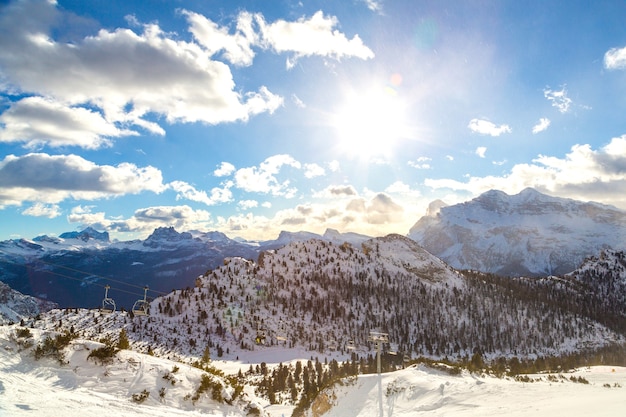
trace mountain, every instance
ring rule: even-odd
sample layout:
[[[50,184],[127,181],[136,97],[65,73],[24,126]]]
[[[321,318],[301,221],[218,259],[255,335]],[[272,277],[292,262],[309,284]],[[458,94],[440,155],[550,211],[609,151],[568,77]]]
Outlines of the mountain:
[[[174,288],[184,288],[192,285],[198,275],[221,264],[225,256],[240,256],[246,258],[256,258],[258,251],[254,246],[232,240],[221,234],[181,233],[172,228],[157,228],[149,237],[142,241],[111,242],[107,233],[88,228],[80,232],[68,232],[56,237],[41,236],[31,241],[23,239],[0,242],[0,279],[22,293],[54,301],[63,307],[84,307],[91,308],[99,306],[104,296],[104,286],[108,284],[112,287],[109,295],[116,297],[118,307],[130,308],[136,300],[143,297],[143,287],[148,285],[150,297],[169,292]]]
[[[226,257],[241,257],[247,259],[256,259],[262,250],[279,248],[291,242],[315,238],[341,243],[346,241],[358,244],[370,238],[365,236],[351,233],[343,234],[329,229],[323,236],[307,232],[282,232],[276,240],[264,242],[249,242],[227,238],[225,234],[215,231],[203,232],[199,231],[179,232],[172,227],[157,228],[146,239],[111,243],[108,233],[97,231],[90,227],[80,232],[66,232],[57,237],[39,236],[31,240],[19,239],[0,242],[0,279],[22,293],[54,301],[63,307],[81,307],[92,308],[100,305],[104,296],[104,285],[112,286],[110,295],[116,297],[118,307],[131,308],[136,299],[143,298],[143,288],[148,285],[150,298],[166,293],[175,288],[185,288],[193,285],[197,276],[222,264]]]
[[[0,325],[14,322],[18,322],[24,319],[28,319],[42,313],[58,307],[58,305],[48,301],[25,295],[12,289],[6,284],[0,281]]]
[[[99,232],[92,228],[89,227],[80,232],[68,232],[64,233],[59,236],[60,239],[79,239],[85,241],[87,241],[91,239],[100,241],[105,242],[109,242],[109,236],[108,232]]]
[[[384,388],[388,406],[426,407],[448,404],[438,397],[460,392],[450,384],[473,384],[469,390],[475,393],[497,382],[481,370],[487,361],[501,373],[530,369],[568,369],[592,362],[622,364],[626,347],[626,319],[621,301],[626,297],[626,253],[611,250],[590,258],[572,274],[546,277],[503,277],[481,272],[455,270],[410,239],[399,234],[370,239],[357,246],[318,239],[291,242],[281,248],[261,251],[256,262],[242,257],[227,258],[218,266],[197,277],[194,287],[177,289],[151,300],[149,318],[122,311],[107,314],[85,309],[55,309],[25,323],[32,334],[54,338],[47,345],[65,340],[73,344],[64,351],[71,364],[62,375],[79,384],[92,384],[96,374],[99,379],[98,387],[127,397],[147,389],[151,394],[146,403],[157,407],[162,391],[167,403],[183,407],[202,377],[196,373],[190,382],[161,361],[152,358],[173,359],[176,363],[201,365],[208,354],[216,365],[229,369],[232,376],[224,380],[217,371],[206,371],[221,378],[222,394],[235,392],[223,384],[246,384],[245,392],[264,398],[269,416],[290,410],[296,416],[308,408],[338,407],[332,415],[369,415],[349,398],[353,387],[363,395],[371,395],[375,380],[359,375],[377,370],[373,337],[388,338],[381,350],[381,366],[384,372],[402,367],[419,357],[472,364],[479,373],[451,377],[434,386],[426,381],[452,367],[439,364],[439,371],[386,374]],[[133,351],[151,355],[144,357],[124,353],[100,372],[90,367],[85,347],[94,352],[104,343],[119,343],[123,330]],[[14,340],[4,345],[27,344],[15,332]],[[171,380],[186,387],[183,391],[168,385]],[[542,374],[548,384],[562,381]],[[616,293],[608,303],[605,296],[612,291]],[[28,368],[24,378],[32,378]],[[21,357],[34,357],[26,351]]]
[[[154,354],[173,356],[201,355],[208,344],[222,358],[231,358],[271,346],[295,348],[320,354],[345,353],[351,350],[360,355],[371,351],[370,330],[389,334],[390,350],[402,353],[396,357],[387,356],[387,361],[401,365],[403,357],[468,358],[477,353],[490,357],[523,357],[550,356],[605,348],[625,342],[626,320],[620,306],[601,304],[595,294],[599,287],[591,285],[576,285],[574,280],[562,277],[542,278],[507,278],[471,271],[460,273],[426,251],[411,239],[397,234],[368,240],[358,247],[345,243],[338,245],[319,239],[291,243],[279,249],[261,252],[257,262],[239,257],[228,258],[218,267],[198,277],[195,287],[176,290],[155,299],[150,304],[150,320],[129,327],[126,320],[116,316],[85,327],[84,315],[56,313],[49,318],[53,323],[61,319],[64,327],[80,328],[83,336],[91,338],[102,337],[102,331],[114,336],[125,326],[131,339],[145,346],[147,333]]]
[[[604,248],[624,249],[626,245],[626,212],[614,207],[592,202],[583,202],[546,195],[528,187],[517,195],[508,195],[500,191],[489,191],[468,202],[450,206],[440,201],[431,204],[428,214],[420,219],[409,231],[408,236],[453,267],[460,269],[470,269],[510,276],[541,276],[571,272],[589,256],[596,255]]]

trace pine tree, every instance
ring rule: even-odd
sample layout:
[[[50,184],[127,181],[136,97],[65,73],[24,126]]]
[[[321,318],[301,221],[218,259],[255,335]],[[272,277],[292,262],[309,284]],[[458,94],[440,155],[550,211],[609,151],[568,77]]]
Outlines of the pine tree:
[[[118,349],[130,349],[130,343],[126,332],[124,328],[123,327],[120,331],[119,335],[118,344]]]

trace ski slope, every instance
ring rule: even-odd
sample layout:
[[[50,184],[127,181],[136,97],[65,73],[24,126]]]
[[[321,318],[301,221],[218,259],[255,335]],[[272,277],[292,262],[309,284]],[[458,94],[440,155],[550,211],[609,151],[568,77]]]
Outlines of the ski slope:
[[[66,350],[67,364],[63,365],[49,358],[34,360],[31,350],[23,350],[10,338],[12,327],[0,325],[0,417],[37,417],[41,416],[90,417],[113,415],[133,417],[210,416],[246,416],[251,409],[256,409],[261,416],[291,416],[293,406],[270,405],[267,400],[256,396],[252,387],[247,386],[242,396],[230,405],[213,401],[206,392],[194,403],[189,398],[199,385],[202,371],[184,364],[128,350],[121,351],[110,365],[99,365],[87,359],[89,352],[102,344],[85,340],[75,340]],[[453,375],[421,365],[414,365],[403,370],[381,375],[362,375],[325,390],[314,404],[309,415],[329,417],[436,416],[474,417],[495,416],[544,416],[565,415],[569,417],[596,416],[623,416],[626,409],[626,368],[604,366],[579,369],[572,373],[529,375],[534,382],[519,382],[512,379],[467,373]],[[307,352],[277,348],[255,353],[238,361],[214,361],[212,365],[232,375],[256,362],[265,361],[269,366],[299,358],[306,359]],[[133,400],[133,396],[145,390],[151,394],[141,405]],[[587,384],[571,381],[571,377],[583,377]]]

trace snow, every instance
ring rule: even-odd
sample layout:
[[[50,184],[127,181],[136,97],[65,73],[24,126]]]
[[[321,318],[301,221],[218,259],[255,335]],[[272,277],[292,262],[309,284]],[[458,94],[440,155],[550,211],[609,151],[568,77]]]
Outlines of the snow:
[[[247,386],[241,399],[231,406],[213,401],[205,394],[194,404],[187,398],[197,387],[202,371],[184,364],[128,350],[120,351],[113,363],[104,366],[86,359],[90,351],[102,345],[94,341],[76,340],[66,350],[67,365],[46,358],[36,361],[30,351],[22,348],[10,337],[16,326],[0,326],[0,415],[4,417],[43,416],[86,417],[107,415],[167,417],[174,416],[247,416],[244,404],[256,404],[264,416],[290,416],[293,406],[271,405],[264,399],[255,397],[253,387]],[[437,416],[475,417],[494,416],[542,416],[565,415],[569,417],[596,416],[622,416],[626,407],[626,368],[605,366],[578,369],[571,373],[530,375],[531,382],[520,382],[513,379],[467,373],[453,375],[422,365],[414,365],[405,369],[381,375],[359,375],[325,390],[313,407],[326,417]],[[256,361],[274,364],[290,359],[306,359],[307,352],[276,348],[251,353],[240,361],[213,361],[212,365],[230,375]],[[150,392],[148,399],[140,405],[133,401],[132,395],[145,390]],[[35,340],[43,335],[38,329],[32,329]],[[571,377],[582,378],[589,383],[572,382]],[[166,389],[162,399],[159,395],[160,389]],[[164,378],[168,374],[176,383]]]
[[[547,375],[530,375],[534,379],[542,379],[536,382],[526,383],[490,376],[479,376],[465,372],[458,376],[453,376],[418,365],[400,371],[379,375],[361,375],[351,385],[337,386],[328,393],[332,406],[324,417],[346,416],[365,417],[392,416],[397,417],[422,415],[427,416],[448,416],[463,417],[486,416],[542,416],[565,415],[570,417],[587,416],[622,416],[626,407],[626,368],[598,367],[587,368],[558,376],[554,375],[556,382],[550,381]],[[570,380],[571,376],[583,376],[590,384],[575,383]],[[610,384],[610,389],[603,384]]]

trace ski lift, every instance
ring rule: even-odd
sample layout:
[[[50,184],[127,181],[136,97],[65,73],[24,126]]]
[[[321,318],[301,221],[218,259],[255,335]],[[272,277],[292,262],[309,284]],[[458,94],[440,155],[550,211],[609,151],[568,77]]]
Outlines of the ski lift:
[[[259,329],[258,328],[257,333],[255,340],[256,344],[260,345],[264,345],[265,343],[266,335],[266,331],[263,329]]]
[[[355,340],[349,340],[346,345],[346,349],[350,350],[354,350],[356,349],[356,345],[354,341]]]
[[[132,309],[133,314],[139,316],[147,316],[148,314],[149,308],[149,304],[147,301],[147,296],[148,286],[144,286],[144,298],[136,301],[133,306]]]
[[[108,291],[110,287],[111,286],[107,285],[103,288],[105,288],[105,297],[102,301],[102,306],[100,310],[101,313],[106,313],[106,314],[114,312],[116,310],[116,306],[115,301],[111,298],[108,297]]]

